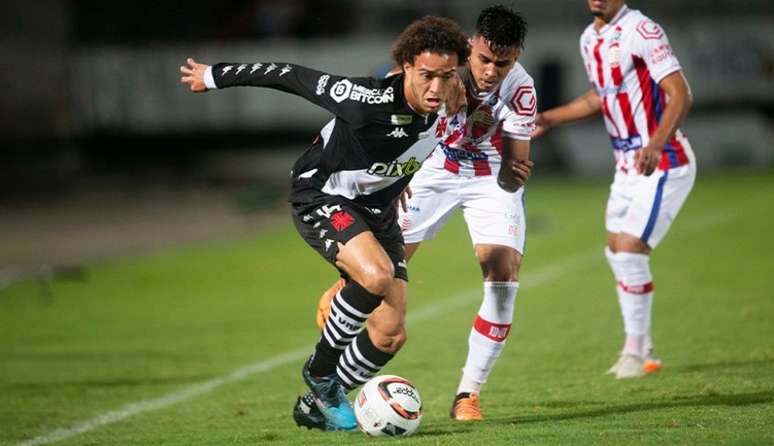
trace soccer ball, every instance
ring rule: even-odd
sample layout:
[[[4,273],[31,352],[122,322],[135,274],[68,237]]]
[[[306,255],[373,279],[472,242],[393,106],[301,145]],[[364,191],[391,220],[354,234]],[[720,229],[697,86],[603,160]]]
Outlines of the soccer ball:
[[[422,402],[418,391],[409,381],[401,377],[393,375],[381,375],[371,379],[362,387],[355,401],[354,409],[359,428],[369,436],[408,436],[414,433],[419,426],[422,416]]]

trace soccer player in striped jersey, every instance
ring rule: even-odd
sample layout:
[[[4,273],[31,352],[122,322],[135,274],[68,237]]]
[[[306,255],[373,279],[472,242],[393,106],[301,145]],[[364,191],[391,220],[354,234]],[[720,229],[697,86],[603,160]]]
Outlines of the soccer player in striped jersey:
[[[518,13],[499,5],[484,9],[478,17],[475,34],[470,39],[471,54],[465,67],[460,70],[467,97],[467,115],[464,126],[445,137],[410,183],[412,194],[400,215],[399,220],[406,244],[406,258],[410,259],[423,241],[432,239],[456,209],[462,209],[483,275],[482,303],[470,329],[468,354],[450,412],[452,418],[459,421],[474,421],[483,419],[479,395],[501,352],[511,329],[516,295],[519,285],[519,270],[524,253],[526,224],[524,204],[524,187],[511,187],[503,175],[515,168],[529,174],[532,163],[529,159],[530,138],[536,113],[536,97],[532,78],[517,61],[523,46],[527,25]],[[327,303],[338,290],[336,285],[323,294],[317,325],[325,322]],[[439,135],[451,118],[441,116],[437,131]]]
[[[617,292],[624,323],[625,340],[618,361],[607,371],[620,379],[638,377],[662,369],[661,361],[654,356],[651,335],[651,310],[654,286],[649,264],[650,254],[666,234],[692,188],[696,173],[696,162],[689,143],[679,128],[692,103],[690,89],[664,30],[656,23],[637,10],[631,9],[621,0],[586,0],[594,19],[580,37],[580,51],[592,89],[568,104],[537,114],[535,137],[557,125],[601,114],[612,143],[615,161],[615,173],[606,210],[607,245],[605,253],[617,284]]]

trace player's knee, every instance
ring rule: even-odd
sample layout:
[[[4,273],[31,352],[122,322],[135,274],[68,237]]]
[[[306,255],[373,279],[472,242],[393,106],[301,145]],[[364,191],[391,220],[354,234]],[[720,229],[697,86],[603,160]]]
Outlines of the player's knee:
[[[518,274],[522,256],[518,251],[512,248],[498,245],[477,245],[476,251],[485,281],[494,282],[499,282],[518,281]]]
[[[495,262],[485,262],[481,263],[481,266],[485,281],[494,282],[501,282],[518,281],[518,275],[520,263],[512,258],[506,258],[504,257]]]
[[[632,235],[626,234],[620,234],[615,240],[613,244],[612,251],[615,253],[624,252],[646,254],[650,253],[651,249],[647,244],[640,239]]]
[[[374,265],[365,272],[361,285],[370,293],[375,295],[384,296],[388,294],[393,283],[394,277],[394,266],[390,263],[385,263],[387,264]]]

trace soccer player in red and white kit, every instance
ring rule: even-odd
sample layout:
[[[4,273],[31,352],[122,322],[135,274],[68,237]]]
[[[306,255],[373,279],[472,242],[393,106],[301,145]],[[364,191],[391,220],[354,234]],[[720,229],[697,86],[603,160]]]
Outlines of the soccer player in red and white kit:
[[[529,173],[532,165],[529,159],[530,138],[536,113],[536,97],[532,78],[517,61],[522,48],[527,25],[518,13],[499,5],[484,9],[477,20],[476,31],[470,40],[471,52],[467,65],[459,71],[467,94],[467,115],[464,129],[451,132],[435,149],[410,184],[412,194],[398,218],[406,245],[406,260],[410,259],[423,241],[432,239],[456,209],[462,209],[483,275],[483,300],[470,332],[468,355],[450,413],[451,417],[460,421],[483,420],[479,400],[479,394],[504,346],[512,325],[516,294],[519,287],[518,275],[524,251],[525,231],[524,187],[510,186],[503,174],[514,168]],[[327,316],[327,303],[338,290],[335,285],[321,298],[322,312],[317,316],[319,325]],[[440,116],[436,136],[444,132],[445,123],[453,117]]]
[[[690,89],[663,29],[639,11],[630,8],[621,0],[586,0],[594,19],[580,37],[580,51],[592,89],[569,103],[538,114],[534,136],[538,136],[556,125],[589,117],[601,113],[614,150],[615,172],[606,211],[607,246],[605,253],[617,284],[617,292],[624,323],[625,341],[619,359],[608,371],[619,379],[638,377],[661,369],[661,361],[654,356],[651,335],[651,310],[654,286],[649,264],[649,254],[664,237],[690,192],[694,183],[696,172],[695,158],[688,141],[678,127],[686,116],[692,101]]]

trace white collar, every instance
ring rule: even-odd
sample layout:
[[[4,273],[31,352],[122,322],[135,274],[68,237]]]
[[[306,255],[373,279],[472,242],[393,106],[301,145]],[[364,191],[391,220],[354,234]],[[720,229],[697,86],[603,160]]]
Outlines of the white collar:
[[[631,10],[629,8],[625,3],[618,12],[610,22],[602,26],[599,30],[595,30],[598,35],[604,34],[607,30],[617,24],[623,17],[626,14]]]

